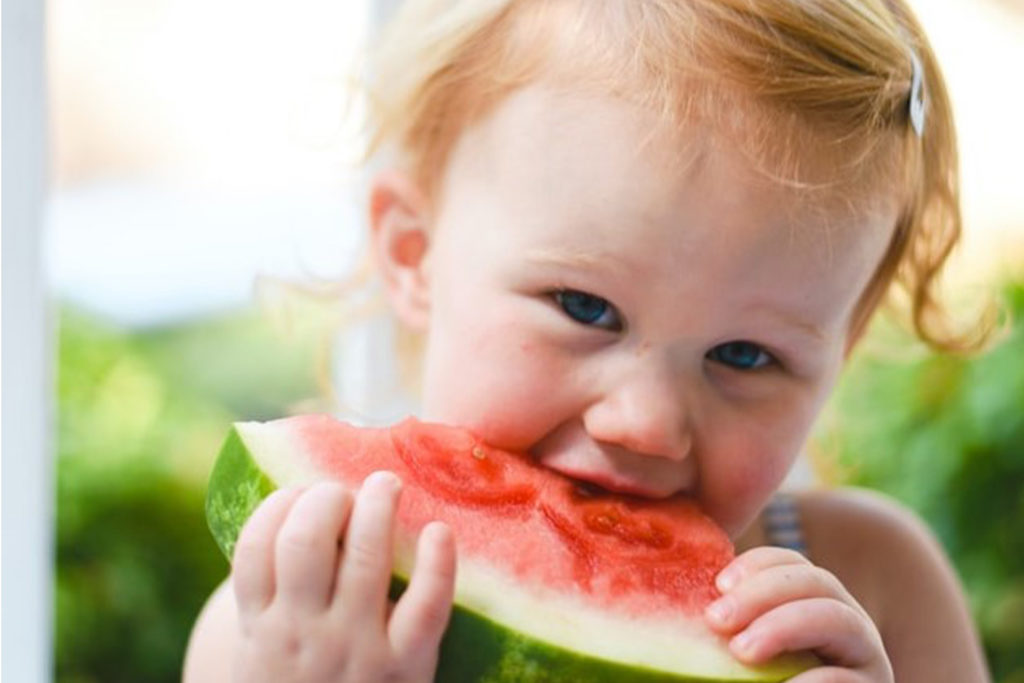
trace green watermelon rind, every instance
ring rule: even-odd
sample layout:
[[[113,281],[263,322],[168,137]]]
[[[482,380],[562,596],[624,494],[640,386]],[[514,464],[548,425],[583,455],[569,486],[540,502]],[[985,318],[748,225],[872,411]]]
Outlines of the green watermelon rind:
[[[697,678],[662,672],[593,657],[548,644],[515,632],[456,604],[441,646],[438,671],[435,680],[441,683],[560,683],[585,681],[591,683],[734,683],[741,679]],[[756,678],[749,681],[767,679]]]
[[[586,681],[594,683],[770,683],[785,680],[808,668],[810,661],[803,657],[786,657],[764,667],[747,668],[744,674],[733,672],[726,678],[693,677],[603,659],[538,640],[497,623],[460,605],[457,596],[447,631],[442,642],[436,681],[440,683],[558,683],[568,681]],[[215,541],[230,562],[238,536],[247,519],[263,499],[278,488],[254,459],[237,427],[233,427],[226,438],[211,474],[206,504],[207,521]],[[407,578],[396,573],[392,578],[391,597],[397,599],[407,584]]]
[[[208,525],[217,544],[230,562],[233,556],[235,543],[246,521],[262,500],[278,488],[263,472],[253,460],[249,451],[236,428],[232,427],[220,451],[210,478],[206,503],[206,516]]]

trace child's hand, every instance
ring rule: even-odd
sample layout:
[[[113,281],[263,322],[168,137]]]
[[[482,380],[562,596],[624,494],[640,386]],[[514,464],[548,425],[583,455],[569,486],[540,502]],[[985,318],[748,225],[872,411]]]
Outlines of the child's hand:
[[[799,553],[779,548],[762,547],[753,549],[739,556],[718,575],[716,583],[723,596],[707,607],[706,620],[715,631],[732,637],[729,649],[742,661],[753,664],[762,663],[784,652],[813,651],[824,664],[791,679],[795,683],[891,683],[894,675],[878,631],[870,617],[833,574],[812,564]]]
[[[306,490],[279,490],[267,498],[248,521],[239,538],[233,561],[233,580],[241,630],[234,671],[236,681],[314,682],[325,681],[380,682],[425,682],[433,680],[441,637],[446,627],[452,603],[455,568],[454,543],[448,526],[429,524],[420,537],[417,564],[406,592],[392,609],[387,599],[392,565],[392,536],[400,483],[392,473],[379,472],[368,477],[355,499],[337,483],[317,484]]]

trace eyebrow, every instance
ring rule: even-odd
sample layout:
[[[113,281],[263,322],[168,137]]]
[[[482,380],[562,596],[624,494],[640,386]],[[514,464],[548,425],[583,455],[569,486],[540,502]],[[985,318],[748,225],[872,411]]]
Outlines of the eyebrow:
[[[786,326],[799,332],[806,336],[810,337],[819,342],[826,342],[826,336],[822,328],[807,321],[787,311],[769,306],[761,306],[757,308],[766,313]]]
[[[628,273],[628,268],[621,255],[601,249],[587,250],[571,250],[549,247],[529,251],[525,256],[526,260],[536,265],[562,267],[576,269],[609,271],[617,275],[624,275]]]

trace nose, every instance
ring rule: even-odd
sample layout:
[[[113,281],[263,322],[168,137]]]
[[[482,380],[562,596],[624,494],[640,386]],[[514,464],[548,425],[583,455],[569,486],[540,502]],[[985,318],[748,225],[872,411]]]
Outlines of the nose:
[[[583,412],[583,425],[590,437],[597,441],[614,445],[639,454],[661,457],[681,461],[688,457],[692,446],[691,407],[686,404],[694,398],[684,388],[685,381],[666,364],[648,358],[639,360],[609,384],[609,388]]]

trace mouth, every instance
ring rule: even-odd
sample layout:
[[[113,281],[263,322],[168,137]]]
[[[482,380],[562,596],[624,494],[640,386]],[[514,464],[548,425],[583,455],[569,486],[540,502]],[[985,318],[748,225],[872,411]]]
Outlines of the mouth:
[[[564,431],[553,433],[538,443],[529,451],[538,464],[559,473],[576,482],[585,489],[589,487],[602,491],[651,499],[662,499],[691,492],[696,478],[695,464],[692,458],[680,461],[654,455],[639,454],[613,445],[597,443],[579,433],[574,434]]]
[[[544,465],[569,479],[574,485],[577,492],[585,497],[600,497],[607,494],[625,495],[649,499],[665,499],[680,492],[649,486],[637,481],[616,476],[608,473],[595,471],[586,471],[542,462]]]

